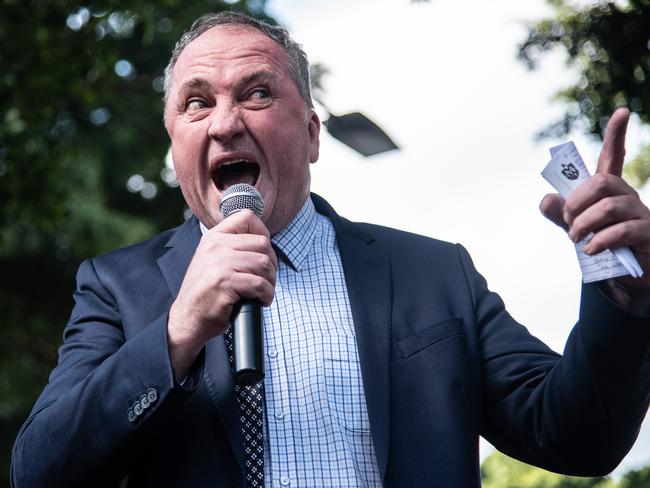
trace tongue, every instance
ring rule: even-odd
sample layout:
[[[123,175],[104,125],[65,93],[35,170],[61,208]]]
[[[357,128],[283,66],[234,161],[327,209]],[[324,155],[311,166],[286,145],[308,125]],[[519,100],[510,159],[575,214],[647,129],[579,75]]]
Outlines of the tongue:
[[[221,191],[222,191],[235,184],[240,183],[245,183],[253,186],[256,183],[259,170],[256,165],[252,164],[240,163],[222,167],[219,172],[217,185]]]

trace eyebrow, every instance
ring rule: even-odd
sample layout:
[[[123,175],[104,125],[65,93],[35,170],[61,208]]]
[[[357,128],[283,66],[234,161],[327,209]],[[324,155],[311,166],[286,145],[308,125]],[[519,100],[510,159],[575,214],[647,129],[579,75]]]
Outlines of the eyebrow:
[[[209,82],[202,78],[193,78],[185,82],[181,87],[181,91],[195,90],[208,89],[210,86]]]
[[[271,72],[266,70],[260,70],[251,73],[243,77],[237,84],[241,86],[259,82],[270,82],[276,79],[278,77]]]
[[[183,83],[179,89],[178,101],[177,105],[179,109],[182,109],[184,105],[184,100],[188,92],[197,91],[211,91],[211,84],[206,80],[202,78],[193,78]],[[248,74],[236,82],[236,86],[245,86],[250,84],[264,82],[268,83],[277,79],[277,76],[273,73],[267,70],[259,70]]]
[[[180,112],[184,108],[185,100],[188,92],[197,91],[208,91],[210,87],[210,83],[206,80],[202,78],[192,78],[181,85],[178,92],[177,103],[177,108]]]

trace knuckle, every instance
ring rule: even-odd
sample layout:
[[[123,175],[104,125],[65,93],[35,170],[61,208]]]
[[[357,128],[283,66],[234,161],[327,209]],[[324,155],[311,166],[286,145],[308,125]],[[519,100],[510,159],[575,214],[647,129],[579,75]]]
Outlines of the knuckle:
[[[611,198],[606,198],[602,200],[602,211],[606,216],[610,217],[616,214],[617,209],[617,205],[615,200]]]
[[[647,209],[641,200],[639,194],[633,190],[634,191],[620,197],[621,205],[627,208],[634,209],[638,209],[639,212],[642,213]]]
[[[593,184],[596,185],[602,185],[606,184],[608,179],[606,173],[597,173],[592,176]]]
[[[609,184],[609,175],[601,173],[598,173],[592,176],[593,183],[592,184],[596,191],[600,192],[606,189]]]
[[[218,297],[215,304],[216,315],[222,320],[223,316],[229,315],[232,305],[237,302],[238,296],[233,293],[224,292],[217,295]]]
[[[571,204],[567,203],[563,211],[562,217],[564,221],[568,224],[572,225],[574,220],[574,214],[575,210]]]
[[[607,230],[608,231],[602,233],[601,239],[603,242],[603,248],[607,248],[613,245],[617,246],[624,243],[628,240],[630,227],[628,223],[624,222],[620,224],[612,227]]]
[[[258,242],[261,248],[266,248],[270,247],[271,242],[269,237],[265,235],[261,235],[259,236],[258,237]]]
[[[628,240],[630,236],[634,233],[635,227],[635,222],[633,221],[627,221],[623,223],[621,231],[621,238]]]
[[[253,279],[252,284],[253,289],[258,293],[262,293],[265,291],[266,287],[266,283],[267,283],[265,279],[259,276],[255,276]]]
[[[271,258],[268,255],[264,254],[260,254],[258,259],[259,261],[259,265],[262,269],[267,270],[269,270],[272,266]]]

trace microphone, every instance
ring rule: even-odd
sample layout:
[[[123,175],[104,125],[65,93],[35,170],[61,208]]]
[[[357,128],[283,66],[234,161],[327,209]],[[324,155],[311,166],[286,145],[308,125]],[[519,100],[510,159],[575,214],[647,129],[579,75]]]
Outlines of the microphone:
[[[234,306],[231,317],[231,323],[233,339],[233,365],[236,383],[242,386],[254,385],[264,380],[263,334],[261,304],[257,299],[243,299]],[[260,218],[264,208],[264,203],[260,194],[253,186],[243,183],[239,183],[229,187],[223,192],[220,206],[220,210],[225,218],[240,211],[250,209]]]

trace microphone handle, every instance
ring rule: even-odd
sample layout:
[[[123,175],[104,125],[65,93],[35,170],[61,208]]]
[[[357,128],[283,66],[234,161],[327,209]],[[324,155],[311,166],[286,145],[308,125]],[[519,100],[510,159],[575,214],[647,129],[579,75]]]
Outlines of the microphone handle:
[[[243,300],[234,307],[231,320],[233,331],[233,364],[236,383],[242,386],[254,385],[264,380],[263,334],[261,304],[258,300]]]

